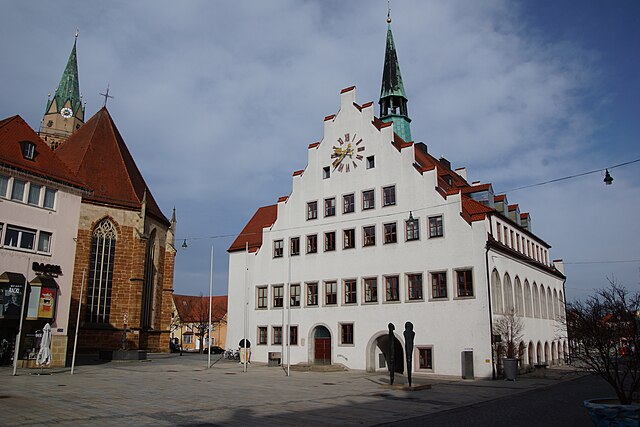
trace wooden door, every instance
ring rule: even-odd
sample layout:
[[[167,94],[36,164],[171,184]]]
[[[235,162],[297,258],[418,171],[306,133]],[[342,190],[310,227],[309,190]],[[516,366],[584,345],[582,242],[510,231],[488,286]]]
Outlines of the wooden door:
[[[314,360],[315,364],[319,364],[326,365],[331,364],[331,338],[315,338],[315,351]]]

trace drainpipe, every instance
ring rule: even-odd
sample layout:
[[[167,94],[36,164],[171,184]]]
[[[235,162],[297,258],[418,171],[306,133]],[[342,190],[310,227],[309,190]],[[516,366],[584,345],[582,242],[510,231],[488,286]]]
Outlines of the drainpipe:
[[[493,381],[496,377],[495,363],[493,347],[494,343],[493,324],[492,309],[491,300],[492,302],[491,293],[491,286],[489,268],[488,256],[489,248],[489,244],[487,240],[485,252],[485,259],[487,282],[488,300],[489,318],[491,349],[492,376]],[[490,233],[491,237],[493,235],[492,230],[492,223],[491,218],[489,218]],[[566,295],[565,298],[566,301]]]

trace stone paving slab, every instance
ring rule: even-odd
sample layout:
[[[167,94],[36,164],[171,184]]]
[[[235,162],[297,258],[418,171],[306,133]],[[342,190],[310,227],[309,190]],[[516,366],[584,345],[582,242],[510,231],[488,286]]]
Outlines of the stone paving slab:
[[[21,368],[14,378],[11,368],[0,368],[0,426],[58,425],[62,426],[141,425],[166,426],[287,425],[373,425],[392,422],[500,398],[576,378],[577,374],[566,368],[549,369],[547,378],[520,377],[516,382],[480,380],[473,381],[439,377],[414,377],[415,384],[430,384],[432,389],[413,391],[383,388],[379,385],[387,379],[384,373],[368,373],[359,371],[322,372],[292,371],[289,378],[282,368],[253,364],[245,373],[237,362],[221,360],[207,370],[205,355],[190,354],[182,357],[175,355],[151,355],[147,361],[126,361],[92,365],[76,366],[75,374],[71,376],[68,369],[51,370],[49,375],[31,375],[36,372]]]

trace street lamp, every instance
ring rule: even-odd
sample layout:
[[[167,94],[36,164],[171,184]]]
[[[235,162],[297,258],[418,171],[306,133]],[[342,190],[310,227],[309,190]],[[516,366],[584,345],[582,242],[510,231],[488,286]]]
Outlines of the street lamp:
[[[608,170],[609,169],[606,169],[605,176],[604,180],[603,180],[606,185],[611,185],[613,181],[613,179],[610,174]]]

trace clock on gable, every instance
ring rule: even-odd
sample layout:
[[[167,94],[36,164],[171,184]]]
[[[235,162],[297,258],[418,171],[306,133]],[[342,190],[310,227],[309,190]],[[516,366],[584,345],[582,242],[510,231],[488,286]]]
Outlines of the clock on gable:
[[[362,138],[358,138],[356,134],[345,133],[343,137],[339,137],[337,140],[338,145],[333,145],[331,155],[333,170],[335,171],[348,173],[352,170],[355,170],[363,159],[363,153],[365,150],[365,145]]]

